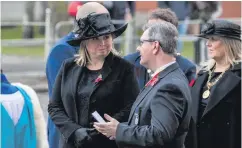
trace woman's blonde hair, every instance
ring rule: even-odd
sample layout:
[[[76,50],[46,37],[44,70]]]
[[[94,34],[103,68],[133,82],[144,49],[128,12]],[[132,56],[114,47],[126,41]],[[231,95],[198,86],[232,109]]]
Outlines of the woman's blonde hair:
[[[75,61],[77,65],[81,66],[85,66],[89,63],[91,63],[91,59],[87,49],[87,40],[83,41],[80,44],[79,54],[76,54],[75,57],[76,57]],[[119,53],[114,47],[113,45],[111,51],[114,55],[119,56],[121,55]]]
[[[224,37],[218,37],[216,36],[218,39],[219,40],[222,42],[225,47],[225,63],[229,63],[230,65],[234,66],[235,63],[241,62],[241,41],[237,40]],[[201,65],[206,66],[206,70],[210,70],[214,65],[215,64],[215,60],[213,59],[211,59]]]

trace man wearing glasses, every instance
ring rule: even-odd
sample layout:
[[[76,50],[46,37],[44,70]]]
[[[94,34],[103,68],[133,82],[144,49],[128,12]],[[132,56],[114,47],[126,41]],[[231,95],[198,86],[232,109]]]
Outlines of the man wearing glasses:
[[[177,63],[174,57],[176,53],[176,44],[178,37],[178,32],[175,26],[170,23],[164,21],[151,24],[145,27],[145,30],[140,39],[141,43],[137,49],[140,53],[140,64],[154,72],[142,91],[141,91],[133,105],[127,123],[120,123],[115,119],[106,114],[104,116],[108,122],[104,123],[94,123],[94,127],[102,134],[109,138],[115,139],[119,147],[139,148],[158,148],[162,147],[171,148],[183,148],[186,135],[188,130],[191,113],[191,92],[185,76]]]

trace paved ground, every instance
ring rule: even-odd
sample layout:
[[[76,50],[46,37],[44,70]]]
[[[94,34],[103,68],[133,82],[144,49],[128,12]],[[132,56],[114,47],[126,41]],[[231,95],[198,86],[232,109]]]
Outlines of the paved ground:
[[[43,110],[46,121],[47,121],[48,114],[47,110],[48,104],[48,93],[46,92],[44,93],[37,93],[37,94],[39,98],[42,109]]]

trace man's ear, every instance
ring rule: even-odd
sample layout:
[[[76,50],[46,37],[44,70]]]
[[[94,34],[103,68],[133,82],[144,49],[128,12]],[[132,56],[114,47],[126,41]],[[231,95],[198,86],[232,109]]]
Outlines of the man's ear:
[[[154,41],[153,47],[154,45],[153,52],[154,56],[155,55],[159,53],[160,47],[159,48],[159,43],[155,42]]]

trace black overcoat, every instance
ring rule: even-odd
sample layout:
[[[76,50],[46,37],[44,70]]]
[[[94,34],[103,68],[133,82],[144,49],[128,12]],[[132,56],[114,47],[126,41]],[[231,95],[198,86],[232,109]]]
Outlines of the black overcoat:
[[[208,75],[208,71],[201,71],[198,73],[198,77],[192,89],[193,108],[192,115],[189,132],[186,141],[186,146],[189,148],[240,148],[241,134],[241,71],[241,63],[238,63],[233,67],[226,72],[224,74],[220,80],[212,87],[215,87],[211,93],[208,103],[200,120],[197,119],[199,107],[199,100],[201,96],[202,92],[202,88],[207,81]]]
[[[74,58],[66,60],[63,64],[56,79],[55,85],[53,91],[53,95],[48,107],[48,111],[51,118],[59,130],[62,136],[60,138],[60,148],[72,148],[74,147],[72,138],[70,138],[75,130],[81,127],[89,128],[93,128],[93,126],[90,118],[90,114],[94,111],[98,111],[102,116],[106,113],[112,116],[121,122],[127,121],[129,115],[130,109],[137,96],[139,92],[138,84],[135,77],[134,70],[133,66],[125,60],[110,53],[106,58],[101,72],[103,80],[96,84],[93,91],[90,96],[89,100],[85,103],[85,107],[81,108],[77,108],[76,99],[77,101],[77,91],[79,80],[82,75],[83,67],[76,65]],[[115,141],[111,141],[107,138],[97,132],[97,133],[93,138],[92,146],[85,146],[89,148],[96,147],[103,147],[107,148],[115,146]],[[79,120],[83,123],[78,123]],[[87,120],[83,120],[84,117]]]

